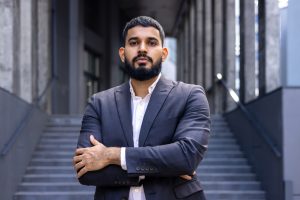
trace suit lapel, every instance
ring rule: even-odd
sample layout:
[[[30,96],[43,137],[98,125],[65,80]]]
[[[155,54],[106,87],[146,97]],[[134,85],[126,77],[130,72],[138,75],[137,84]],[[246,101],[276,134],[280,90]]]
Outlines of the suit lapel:
[[[171,90],[174,86],[173,82],[162,77],[161,78],[158,82],[152,94],[147,108],[144,116],[140,132],[139,141],[139,146],[144,146],[144,144],[146,140],[149,133],[149,131],[154,121],[162,106]]]
[[[131,104],[131,97],[129,87],[129,83],[127,82],[120,86],[115,92],[115,97],[118,113],[121,123],[124,134],[125,132],[125,137],[127,141],[127,143],[129,147],[133,147],[133,136],[132,123]]]

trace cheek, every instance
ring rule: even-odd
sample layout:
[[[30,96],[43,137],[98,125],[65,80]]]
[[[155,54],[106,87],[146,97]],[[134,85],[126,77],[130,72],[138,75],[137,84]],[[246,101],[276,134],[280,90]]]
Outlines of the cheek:
[[[126,57],[127,60],[131,62],[134,56],[133,56],[131,52],[125,52],[124,55],[124,60]]]
[[[163,52],[153,52],[152,57],[154,62],[158,60],[162,59],[163,54],[161,53]]]

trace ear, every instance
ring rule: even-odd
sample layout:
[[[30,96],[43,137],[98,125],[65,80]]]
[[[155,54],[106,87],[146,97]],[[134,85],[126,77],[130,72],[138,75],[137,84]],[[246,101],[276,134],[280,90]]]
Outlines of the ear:
[[[162,51],[163,56],[162,54],[162,59],[163,63],[167,58],[169,53],[168,51],[168,48],[164,47],[163,48],[163,53]]]
[[[119,54],[120,58],[123,63],[125,62],[125,48],[124,47],[120,47],[119,50]]]

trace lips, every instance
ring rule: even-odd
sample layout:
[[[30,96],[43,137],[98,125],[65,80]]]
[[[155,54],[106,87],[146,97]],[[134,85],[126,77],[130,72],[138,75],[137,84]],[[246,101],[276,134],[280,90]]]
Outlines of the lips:
[[[152,62],[152,59],[148,57],[142,56],[138,56],[140,57],[136,57],[133,62],[137,62],[139,64],[146,64],[148,62]]]

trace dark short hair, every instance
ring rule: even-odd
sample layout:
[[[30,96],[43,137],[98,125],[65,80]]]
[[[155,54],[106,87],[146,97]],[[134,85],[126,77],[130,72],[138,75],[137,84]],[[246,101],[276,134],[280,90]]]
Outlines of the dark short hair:
[[[165,34],[163,29],[159,22],[152,18],[147,16],[140,16],[132,19],[128,22],[123,30],[122,38],[123,40],[123,44],[125,47],[127,32],[128,34],[128,30],[136,26],[151,27],[149,26],[156,28],[159,32],[162,43],[163,46],[164,42]]]

